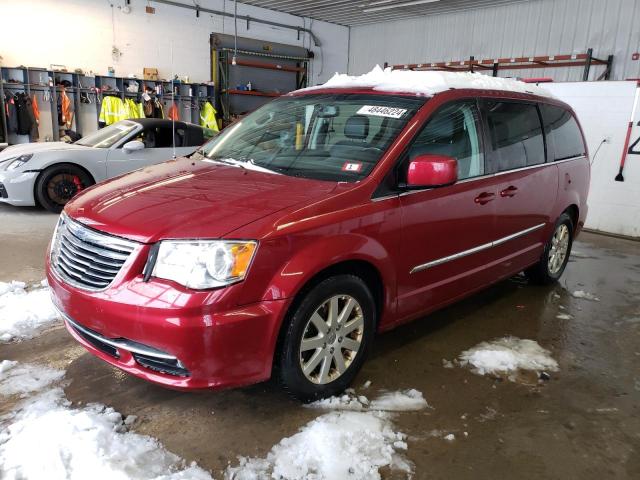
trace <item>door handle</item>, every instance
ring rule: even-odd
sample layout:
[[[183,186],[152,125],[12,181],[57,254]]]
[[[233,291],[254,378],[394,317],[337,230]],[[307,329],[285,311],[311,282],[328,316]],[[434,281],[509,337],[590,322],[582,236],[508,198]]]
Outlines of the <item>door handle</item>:
[[[501,197],[512,197],[516,195],[518,189],[514,186],[509,186],[509,187],[501,191],[500,194]]]
[[[494,193],[488,192],[481,192],[474,200],[474,202],[478,204],[483,205],[493,200],[495,195]]]

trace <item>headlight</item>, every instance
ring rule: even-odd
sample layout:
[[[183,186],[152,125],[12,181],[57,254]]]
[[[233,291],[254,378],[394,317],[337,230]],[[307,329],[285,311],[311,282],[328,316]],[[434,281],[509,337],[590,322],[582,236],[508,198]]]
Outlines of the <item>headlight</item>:
[[[18,168],[24,164],[30,159],[32,158],[33,154],[24,154],[8,161],[8,163],[5,169],[8,171],[14,170]]]
[[[196,289],[205,289],[228,285],[243,280],[250,265],[257,247],[257,241],[204,241],[161,241],[158,248],[157,257],[151,275],[157,277],[175,281],[189,288]]]

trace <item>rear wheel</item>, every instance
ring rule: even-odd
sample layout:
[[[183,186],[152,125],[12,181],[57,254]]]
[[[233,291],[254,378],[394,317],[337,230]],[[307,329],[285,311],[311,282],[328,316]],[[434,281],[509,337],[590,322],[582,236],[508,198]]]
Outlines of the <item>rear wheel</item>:
[[[553,233],[551,237],[545,246],[544,252],[539,262],[535,265],[526,270],[526,274],[534,283],[543,284],[549,284],[558,280],[564,271],[570,255],[573,238],[574,227],[571,217],[564,212],[556,223]]]
[[[375,324],[375,303],[371,293],[362,279],[352,275],[338,275],[322,281],[308,292],[294,309],[287,326],[277,364],[278,376],[285,389],[294,396],[303,401],[311,401],[340,393],[352,382],[362,365],[372,343]]]
[[[40,205],[49,211],[57,213],[61,212],[65,204],[81,191],[90,186],[94,183],[92,178],[83,170],[75,165],[67,164],[53,165],[43,171],[38,178],[35,188],[35,195]]]

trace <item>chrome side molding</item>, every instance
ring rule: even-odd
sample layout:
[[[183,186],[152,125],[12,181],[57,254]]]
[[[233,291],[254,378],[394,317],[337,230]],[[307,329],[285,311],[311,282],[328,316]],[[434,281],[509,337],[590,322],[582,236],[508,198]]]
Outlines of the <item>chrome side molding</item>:
[[[509,241],[531,233],[544,227],[546,223],[542,223],[537,225],[485,244],[480,245],[464,251],[459,252],[450,256],[444,257],[422,264],[416,266],[411,269],[410,274],[416,273],[436,266],[474,254],[505,243]]]

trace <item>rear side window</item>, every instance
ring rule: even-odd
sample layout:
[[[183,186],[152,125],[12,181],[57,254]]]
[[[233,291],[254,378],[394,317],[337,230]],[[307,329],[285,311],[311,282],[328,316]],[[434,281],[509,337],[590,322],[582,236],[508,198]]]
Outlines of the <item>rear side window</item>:
[[[492,157],[489,163],[489,167],[492,173],[509,170],[545,163],[545,149],[541,123],[536,105],[510,102],[487,102],[487,120],[492,151]]]
[[[546,131],[549,139],[549,143],[553,146],[553,157],[556,161],[584,155],[586,151],[581,133],[577,123],[572,114],[566,110],[562,108],[550,105],[542,104],[541,109]]]
[[[446,155],[456,159],[458,164],[458,178],[463,179],[484,175],[484,158],[480,141],[480,118],[475,102],[456,102],[443,107],[434,114],[425,127],[417,136],[409,150],[409,160],[413,160],[418,155],[427,154]]]

